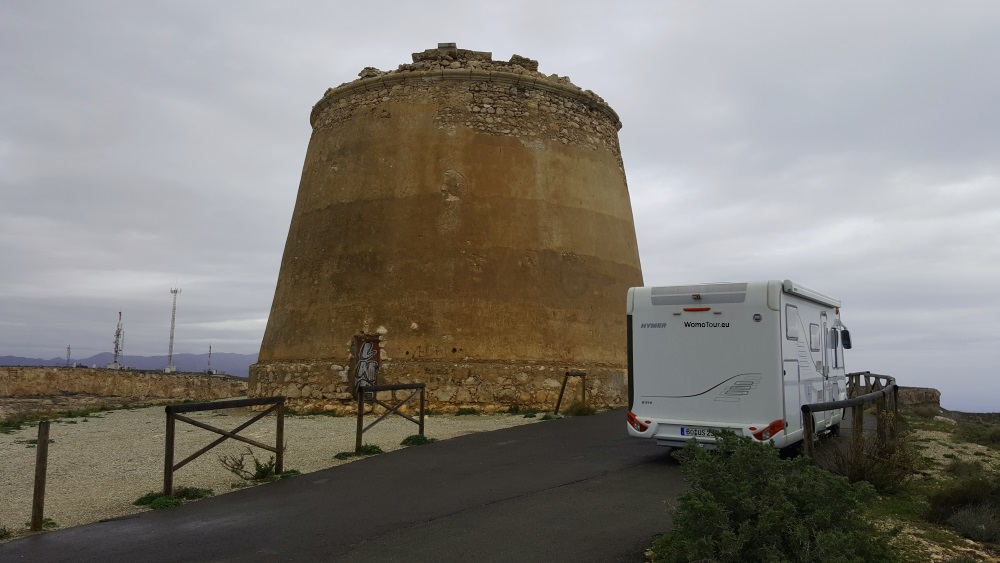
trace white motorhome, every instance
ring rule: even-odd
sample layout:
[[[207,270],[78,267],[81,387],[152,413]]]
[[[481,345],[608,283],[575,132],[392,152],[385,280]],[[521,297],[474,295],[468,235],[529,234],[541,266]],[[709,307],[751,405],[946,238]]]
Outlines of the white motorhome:
[[[706,447],[714,446],[713,431],[726,429],[782,448],[803,440],[801,405],[846,399],[844,348],[851,348],[850,336],[840,319],[840,301],[785,279],[756,282],[631,288],[627,294],[629,407],[627,425],[630,436],[655,439],[658,445],[681,448],[692,439]],[[843,411],[814,412],[816,432],[838,430]]]

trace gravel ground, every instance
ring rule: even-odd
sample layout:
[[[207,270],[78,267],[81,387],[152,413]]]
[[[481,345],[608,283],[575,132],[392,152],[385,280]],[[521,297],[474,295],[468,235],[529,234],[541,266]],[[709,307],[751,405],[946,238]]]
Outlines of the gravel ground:
[[[82,418],[55,419],[51,426],[44,517],[53,519],[60,529],[148,510],[131,503],[147,492],[162,490],[165,424],[163,406],[99,412]],[[354,450],[356,418],[344,417],[291,415],[285,417],[285,468],[307,473],[350,462],[333,459],[335,454]],[[0,529],[5,528],[19,536],[26,532],[31,515],[37,429],[34,425],[9,434],[0,434]],[[245,453],[244,444],[229,439],[174,473],[174,486],[210,488],[217,496],[247,484],[222,466],[218,457]],[[527,424],[539,419],[500,413],[496,415],[434,415],[425,418],[425,436],[440,440],[467,434]],[[417,432],[417,425],[392,415],[365,433],[364,442],[377,445],[386,452],[402,448],[400,441]],[[176,422],[175,463],[216,439],[218,435],[180,421]],[[256,415],[243,408],[189,413],[189,417],[229,431]],[[275,420],[272,415],[251,425],[240,434],[267,444],[274,444]],[[265,462],[270,453],[254,447],[256,456]],[[366,424],[376,419],[367,415]]]

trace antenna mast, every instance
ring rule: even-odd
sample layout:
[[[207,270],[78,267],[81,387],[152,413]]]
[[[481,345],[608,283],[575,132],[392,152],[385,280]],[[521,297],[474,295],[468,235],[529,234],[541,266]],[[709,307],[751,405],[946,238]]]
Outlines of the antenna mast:
[[[173,294],[173,305],[172,310],[169,342],[168,351],[168,364],[164,371],[168,373],[176,371],[176,368],[173,364],[172,358],[174,341],[174,337],[176,313],[176,309],[177,295],[182,291],[178,288],[171,288],[170,292]]]
[[[118,322],[115,334],[114,347],[114,355],[113,362],[107,365],[107,369],[125,369],[120,360],[123,352],[124,331],[123,328],[121,311],[119,311],[118,317]]]

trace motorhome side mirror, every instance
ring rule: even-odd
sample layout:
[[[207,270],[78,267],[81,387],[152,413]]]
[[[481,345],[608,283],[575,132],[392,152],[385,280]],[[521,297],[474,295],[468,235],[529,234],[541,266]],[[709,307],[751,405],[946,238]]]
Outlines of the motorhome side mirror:
[[[850,333],[847,329],[841,330],[841,337],[844,349],[851,349],[852,347]]]

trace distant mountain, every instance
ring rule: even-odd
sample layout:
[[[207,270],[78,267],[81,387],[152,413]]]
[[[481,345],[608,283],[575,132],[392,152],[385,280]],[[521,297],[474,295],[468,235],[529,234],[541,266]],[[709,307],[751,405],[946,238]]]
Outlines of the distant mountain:
[[[225,374],[241,377],[248,377],[249,366],[257,361],[257,354],[212,353],[212,369]],[[174,364],[179,372],[201,373],[207,370],[208,353],[203,354],[175,354],[173,358]],[[66,358],[41,359],[12,356],[0,356],[0,365],[9,366],[66,366]],[[123,363],[138,370],[162,370],[167,364],[167,356],[125,356]],[[75,363],[88,367],[104,367],[113,361],[113,353],[101,353],[84,359],[74,358]]]

